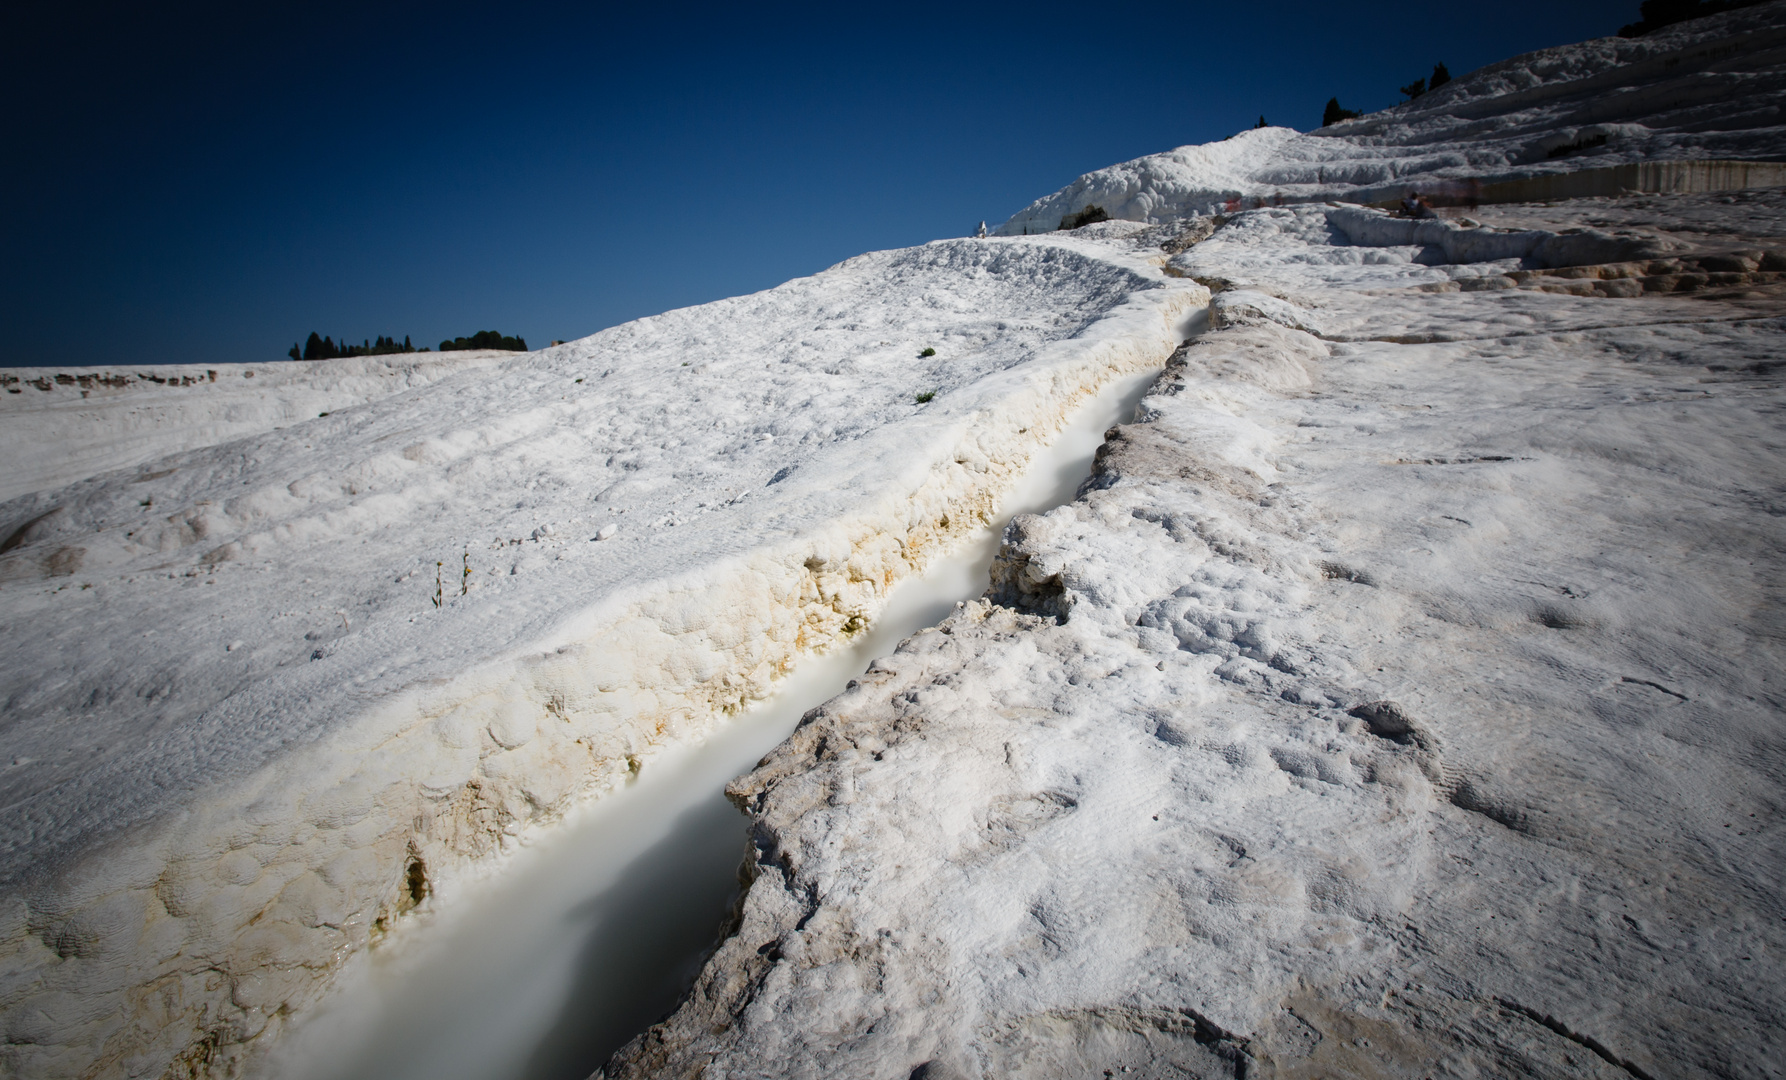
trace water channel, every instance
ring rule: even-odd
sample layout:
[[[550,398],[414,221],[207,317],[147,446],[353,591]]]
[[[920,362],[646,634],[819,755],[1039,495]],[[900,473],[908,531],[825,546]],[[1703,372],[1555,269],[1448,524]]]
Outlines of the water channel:
[[[738,893],[736,872],[746,851],[745,822],[721,794],[727,781],[745,772],[792,731],[802,713],[837,694],[874,659],[892,653],[900,640],[947,617],[959,602],[982,594],[1005,522],[1016,513],[1045,511],[1072,499],[1108,426],[1129,419],[1157,371],[1118,379],[1082,409],[1022,477],[994,523],[917,578],[898,584],[875,625],[846,649],[802,660],[771,698],[739,716],[701,745],[667,749],[648,761],[630,786],[584,808],[508,861],[499,875],[466,885],[433,920],[368,955],[349,969],[326,1005],[283,1039],[270,1064],[282,1080],[584,1080],[634,1035],[667,1015],[692,983]]]

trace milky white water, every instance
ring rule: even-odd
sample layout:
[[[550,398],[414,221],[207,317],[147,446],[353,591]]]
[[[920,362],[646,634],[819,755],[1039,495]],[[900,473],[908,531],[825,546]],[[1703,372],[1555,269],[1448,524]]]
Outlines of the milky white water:
[[[1079,413],[1020,479],[995,522],[920,576],[896,586],[876,624],[848,648],[802,661],[772,696],[697,746],[668,748],[646,761],[634,783],[582,810],[509,861],[501,874],[440,899],[437,917],[351,968],[334,997],[275,1051],[272,1072],[287,1080],[423,1080],[583,1080],[631,1037],[669,1013],[693,981],[738,893],[737,870],[746,851],[745,823],[721,791],[790,733],[804,712],[841,692],[849,680],[918,629],[938,623],[962,601],[982,594],[1005,522],[1018,513],[1043,511],[1073,498],[1109,425],[1127,420],[1157,372],[1117,379]]]

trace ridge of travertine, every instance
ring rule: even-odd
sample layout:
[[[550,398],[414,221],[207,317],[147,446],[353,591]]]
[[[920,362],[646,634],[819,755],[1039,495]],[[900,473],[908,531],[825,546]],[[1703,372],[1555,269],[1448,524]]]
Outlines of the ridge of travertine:
[[[877,613],[890,587],[986,520],[1035,449],[1108,380],[1163,363],[1208,290],[1160,273],[1162,259],[1067,237],[1043,242],[950,241],[863,256],[775,290],[633,322],[576,343],[467,370],[293,426],[191,449],[0,504],[9,538],[0,563],[7,632],[0,811],[3,1068],[12,1076],[233,1075],[324,992],[345,958],[409,924],[412,910],[490,868],[529,833],[625,780],[658,746],[695,739],[768,690],[794,660],[855,634]]]
[[[712,1078],[1389,1077],[1778,1077],[1786,1052],[1786,899],[1786,729],[1783,724],[1786,462],[1786,191],[1749,190],[1486,207],[1432,222],[1330,203],[1254,208],[1167,232],[1168,272],[1212,285],[1209,331],[1179,348],[1131,423],[1112,429],[1076,502],[1010,523],[986,597],[900,644],[727,791],[749,818],[753,845],[737,920],[678,1011],[619,1051],[600,1076]],[[1777,86],[1782,3],[1688,24],[1647,44],[1594,43],[1535,55],[1567,73],[1569,57],[1624,59],[1714,42],[1730,68]],[[1729,97],[1697,115],[1730,149],[1772,154],[1778,132],[1773,106]],[[1516,105],[1549,98],[1543,80],[1515,86],[1530,57],[1497,66]],[[1110,220],[1072,233],[1105,242],[1141,235],[1141,224]]]
[[[1455,190],[1637,163],[1721,160],[1786,162],[1786,78],[1774,54],[1786,41],[1786,0],[1676,24],[1638,39],[1610,37],[1529,53],[1467,73],[1407,103],[1305,134],[1281,126],[1245,131],[1219,142],[1182,147],[1093,171],[1023,209],[993,231],[1000,236],[1053,232],[1065,217],[1096,205],[1114,219],[1159,223],[1237,203],[1339,199],[1357,202],[1400,199],[1408,190]]]

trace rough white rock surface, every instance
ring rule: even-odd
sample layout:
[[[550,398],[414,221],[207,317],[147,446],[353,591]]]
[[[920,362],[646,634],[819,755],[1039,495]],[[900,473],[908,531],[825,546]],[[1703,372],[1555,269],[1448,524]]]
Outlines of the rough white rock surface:
[[[429,383],[454,372],[513,358],[515,353],[493,350],[469,350],[289,363],[223,364],[208,369],[189,365],[0,368],[0,456],[8,465],[0,477],[0,501],[64,485],[104,472],[133,467],[179,451],[195,449],[291,425]]]
[[[1346,263],[1322,207],[1248,211],[1183,256],[1255,284],[1216,295],[1212,331],[1181,348],[1131,425],[1114,429],[1078,502],[1012,524],[987,598],[878,663],[730,790],[753,820],[754,875],[739,922],[679,1012],[616,1056],[606,1075],[730,1077],[1777,1076],[1786,1057],[1785,731],[1782,727],[1786,513],[1786,274],[1754,273],[1696,294],[1623,298],[1517,288],[1453,292],[1445,267]],[[1558,230],[1581,224],[1567,206],[1522,210]],[[1721,202],[1679,197],[1702,218]]]
[[[404,913],[584,799],[622,780],[654,746],[698,737],[766,689],[797,657],[855,633],[877,613],[889,587],[985,520],[1028,459],[1081,403],[1114,377],[1161,366],[1208,290],[1162,272],[1163,255],[1068,239],[951,241],[860,257],[769,291],[636,321],[560,347],[428,376],[395,393],[366,365],[342,364],[337,386],[304,364],[284,397],[248,404],[210,383],[183,387],[178,423],[147,417],[109,450],[96,438],[81,480],[0,502],[0,1045],[0,1070],[19,1076],[227,1074],[324,990],[341,960],[397,926]],[[76,398],[77,384],[7,396],[8,423],[47,409],[79,433],[129,428],[128,408]],[[45,437],[18,460],[65,481],[56,441]],[[347,401],[281,428],[284,407]]]
[[[1675,25],[1637,39],[1611,37],[1529,53],[1467,73],[1409,103],[1305,134],[1281,126],[1243,132],[1221,142],[1184,147],[1096,170],[1028,206],[993,231],[1002,236],[1054,231],[1065,217],[1095,205],[1115,219],[1159,223],[1245,200],[1396,199],[1408,189],[1474,181],[1493,182],[1637,162],[1718,159],[1786,161],[1786,81],[1777,54],[1786,41],[1786,3],[1776,2]]]

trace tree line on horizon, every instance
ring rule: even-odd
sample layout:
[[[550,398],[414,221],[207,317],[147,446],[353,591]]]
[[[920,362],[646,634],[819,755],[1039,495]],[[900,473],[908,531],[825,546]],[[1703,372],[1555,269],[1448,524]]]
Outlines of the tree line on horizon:
[[[294,343],[287,355],[293,360],[317,360],[427,352],[430,348],[413,346],[408,335],[399,343],[394,337],[379,336],[374,340],[365,340],[359,345],[350,344],[344,339],[338,343],[331,337],[312,332],[302,347]],[[440,342],[438,348],[441,352],[487,349],[524,352],[529,350],[522,336],[506,336],[494,330],[478,331],[469,337],[458,337]]]
[[[439,346],[440,352],[479,349],[488,349],[514,351],[529,351],[524,338],[518,336],[505,336],[494,330],[479,331],[470,337],[458,337],[448,341],[443,340]]]
[[[426,347],[418,349],[412,346],[407,335],[401,343],[381,335],[373,341],[365,341],[359,345],[348,344],[344,338],[338,345],[330,336],[320,336],[313,331],[301,349],[295,342],[287,354],[291,360],[319,360],[374,355],[385,355],[427,351]]]

